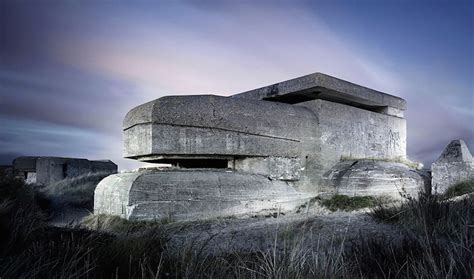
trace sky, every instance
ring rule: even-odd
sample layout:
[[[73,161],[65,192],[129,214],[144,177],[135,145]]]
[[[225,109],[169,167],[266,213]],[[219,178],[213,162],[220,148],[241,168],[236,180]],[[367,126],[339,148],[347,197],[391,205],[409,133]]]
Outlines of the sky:
[[[12,159],[21,155],[47,155],[114,160],[122,170],[135,168],[141,164],[122,157],[122,121],[127,111],[138,105],[166,95],[214,94],[226,96],[315,72],[321,72],[406,99],[409,105],[406,114],[408,129],[408,157],[429,166],[452,139],[462,138],[474,152],[474,1],[343,0],[325,1],[77,1],[0,0],[0,164],[10,164]]]

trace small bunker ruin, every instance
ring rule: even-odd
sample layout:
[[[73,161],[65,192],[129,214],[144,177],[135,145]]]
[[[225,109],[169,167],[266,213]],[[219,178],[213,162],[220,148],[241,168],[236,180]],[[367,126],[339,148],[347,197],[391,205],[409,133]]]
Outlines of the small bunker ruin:
[[[450,187],[462,182],[469,180],[474,180],[474,160],[466,144],[463,140],[459,139],[450,142],[446,147],[438,159],[431,165],[432,177],[432,185],[434,193],[444,194],[448,189]]]
[[[94,211],[98,214],[110,214],[129,219],[142,220],[171,218],[176,220],[205,218],[219,216],[260,214],[270,211],[284,211],[291,210],[305,203],[314,196],[341,193],[349,195],[387,195],[399,197],[401,192],[410,195],[419,192],[424,183],[420,175],[403,163],[406,159],[406,121],[404,117],[406,102],[401,98],[374,90],[320,73],[309,75],[227,97],[211,95],[166,96],[133,108],[125,117],[123,123],[124,157],[145,162],[172,164],[171,168],[146,170],[111,175],[100,182],[95,192]]]
[[[16,158],[13,162],[13,167],[15,174],[29,184],[38,184],[45,185],[56,182],[69,177],[75,177],[93,172],[107,172],[112,174],[117,172],[117,165],[109,160],[91,160],[76,158],[50,157],[26,156]]]

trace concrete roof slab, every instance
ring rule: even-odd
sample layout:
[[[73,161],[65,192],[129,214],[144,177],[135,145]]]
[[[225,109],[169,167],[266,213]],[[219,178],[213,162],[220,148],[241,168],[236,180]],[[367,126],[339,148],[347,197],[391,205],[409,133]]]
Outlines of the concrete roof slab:
[[[239,98],[261,100],[270,100],[279,101],[287,103],[297,103],[313,99],[322,99],[364,108],[387,107],[392,107],[401,110],[406,110],[406,101],[399,97],[394,96],[378,91],[359,85],[321,73],[315,73],[285,81],[264,87],[233,95],[232,98]]]

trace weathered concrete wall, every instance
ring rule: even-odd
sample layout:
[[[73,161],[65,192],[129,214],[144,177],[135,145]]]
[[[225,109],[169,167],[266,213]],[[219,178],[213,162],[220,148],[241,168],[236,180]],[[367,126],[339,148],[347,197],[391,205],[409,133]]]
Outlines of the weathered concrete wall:
[[[272,157],[252,157],[248,158],[240,158],[235,160],[234,163],[233,169],[238,172],[246,173],[257,174],[263,175],[273,180],[294,181],[300,180],[301,176],[302,167],[300,158]]]
[[[13,166],[16,171],[23,172],[32,172],[36,171],[36,162],[38,157],[28,156],[23,156],[21,157],[15,158],[13,161]]]
[[[223,216],[231,216],[261,214],[278,211],[285,211],[293,209],[309,200],[310,196],[298,193],[289,183],[281,181],[271,181],[260,175],[212,170],[165,170],[160,171],[149,171],[111,175],[100,182],[95,191],[94,210],[95,214],[111,214],[134,220],[166,219],[179,220],[185,220]]]
[[[54,158],[44,157],[42,158],[38,158],[37,163],[36,169],[37,173],[37,183],[40,184],[46,185],[50,183],[58,181],[64,179],[66,176],[66,170],[65,166],[66,160],[65,158]]]
[[[316,140],[312,140],[305,145],[313,149],[307,155],[304,176],[312,178],[300,187],[310,192],[325,191],[324,187],[320,189],[310,189],[319,184],[319,180],[323,174],[342,159],[359,158],[386,159],[390,160],[406,158],[406,120],[402,118],[386,115],[354,107],[322,100],[314,100],[297,104],[297,106],[303,106],[309,109],[316,115],[318,120],[315,126],[319,134]]]
[[[407,197],[416,197],[420,191],[425,191],[425,182],[422,176],[416,171],[403,164],[399,163],[371,160],[346,160],[338,163],[323,175],[321,182],[322,186],[328,189],[328,194],[340,194],[352,196],[389,196],[393,198],[399,199]]]
[[[432,177],[432,191],[435,193],[445,193],[448,188],[460,182],[472,179],[474,179],[474,160],[467,146],[463,140],[454,140],[449,144],[448,144],[439,158],[431,165]]]
[[[147,161],[155,155],[221,155],[295,157],[300,155],[300,140],[314,130],[315,116],[305,108],[273,102],[237,99],[215,96],[205,95],[203,96],[180,96],[164,97],[133,109],[127,115],[124,121],[124,156]]]
[[[103,172],[116,173],[118,170],[118,166],[110,160],[92,160],[94,161],[89,161],[90,163],[91,168],[91,172]]]

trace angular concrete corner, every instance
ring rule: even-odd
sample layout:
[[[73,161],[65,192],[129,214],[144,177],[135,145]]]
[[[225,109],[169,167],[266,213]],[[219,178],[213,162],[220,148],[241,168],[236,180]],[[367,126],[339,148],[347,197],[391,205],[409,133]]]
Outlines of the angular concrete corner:
[[[474,179],[474,160],[467,146],[463,140],[460,139],[451,141],[446,147],[438,159],[431,165],[432,177],[432,191],[440,194],[445,193],[448,188],[460,182],[472,179]]]

